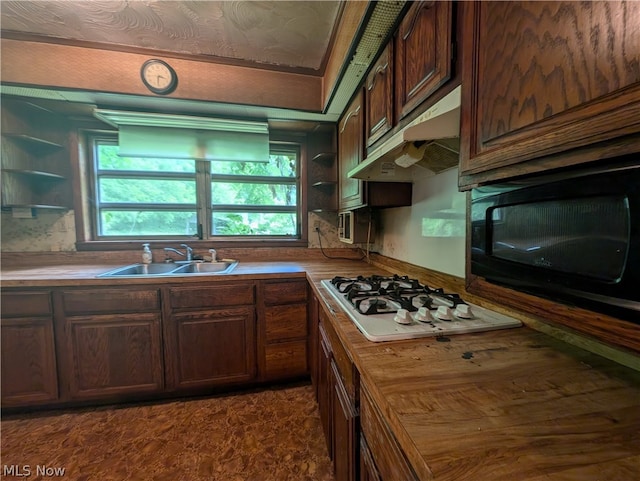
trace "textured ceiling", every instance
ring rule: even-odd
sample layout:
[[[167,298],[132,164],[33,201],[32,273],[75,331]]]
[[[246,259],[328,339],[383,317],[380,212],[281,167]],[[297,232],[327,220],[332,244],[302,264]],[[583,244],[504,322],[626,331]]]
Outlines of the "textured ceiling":
[[[233,62],[303,69],[323,73],[325,58],[340,11],[340,1],[166,1],[117,0],[65,1],[13,1],[1,0],[1,27],[4,32],[41,35],[67,42],[86,42],[108,44],[121,48],[141,48],[173,53],[226,59]]]

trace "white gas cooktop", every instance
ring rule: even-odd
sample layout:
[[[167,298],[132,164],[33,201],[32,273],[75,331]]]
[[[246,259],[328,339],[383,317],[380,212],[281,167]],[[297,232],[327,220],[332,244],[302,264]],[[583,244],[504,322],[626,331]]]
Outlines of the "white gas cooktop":
[[[337,286],[329,279],[320,281],[367,339],[374,342],[445,336],[517,327],[523,325],[520,321],[511,317],[489,310],[477,305],[464,302],[454,306],[446,299],[434,295],[428,307],[420,307],[418,299],[425,300],[426,295],[413,295],[414,306],[404,310],[401,304],[396,304],[392,296],[373,295],[369,297],[359,295],[356,299],[360,301],[356,309],[354,299],[349,300],[346,293],[339,290],[344,288],[344,284]],[[364,314],[360,311],[366,311],[368,303],[383,303],[386,310],[394,312],[377,312],[370,314]]]

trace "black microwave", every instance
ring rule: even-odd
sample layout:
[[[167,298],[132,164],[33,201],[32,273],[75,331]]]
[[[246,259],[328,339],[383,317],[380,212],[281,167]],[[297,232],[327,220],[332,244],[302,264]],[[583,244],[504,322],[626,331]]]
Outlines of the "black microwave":
[[[471,272],[491,282],[554,300],[579,306],[635,322],[640,324],[640,154],[615,161],[600,161],[598,167],[571,169],[547,175],[511,181],[507,183],[484,186],[471,190]]]

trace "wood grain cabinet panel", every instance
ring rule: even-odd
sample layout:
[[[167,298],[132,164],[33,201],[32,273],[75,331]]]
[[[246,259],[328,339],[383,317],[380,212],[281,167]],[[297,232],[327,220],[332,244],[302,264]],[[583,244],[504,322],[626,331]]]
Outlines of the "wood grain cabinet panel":
[[[0,389],[2,407],[33,405],[48,403],[58,400],[59,395],[57,367],[52,312],[51,293],[47,291],[11,291],[3,290],[0,301],[1,313],[0,325],[1,357]]]
[[[156,311],[160,309],[160,293],[158,289],[141,289],[126,287],[127,288],[99,289],[83,289],[62,291],[62,307],[66,315],[82,315],[92,313],[108,313],[141,312]]]
[[[338,123],[338,152],[339,209],[352,209],[366,205],[367,200],[364,189],[364,182],[359,179],[348,178],[348,172],[358,165],[364,159],[364,149],[365,141],[364,134],[365,116],[362,90],[360,90],[345,111]]]
[[[357,421],[357,413],[345,388],[336,364],[332,360],[331,365],[332,403],[334,467],[336,481],[355,481],[356,477],[356,473],[358,449],[357,442],[358,438],[356,425]]]
[[[373,457],[369,449],[365,438],[361,434],[360,441],[360,474],[359,481],[382,481],[374,462]]]
[[[640,2],[555,2],[473,2],[465,6],[463,60],[460,185],[466,187],[503,178],[610,157],[640,150],[640,44],[636,35],[640,20]]]
[[[174,373],[173,371],[174,387],[178,389],[187,389],[225,385],[249,381],[255,377],[255,319],[253,306],[227,309],[182,312],[174,313],[171,320],[171,329]]]
[[[416,1],[411,6],[401,23],[396,35],[395,62],[395,78],[396,112],[398,121],[404,118],[448,80],[452,73],[452,2],[444,1]]]
[[[259,365],[263,380],[276,380],[303,376],[309,373],[308,337],[309,338],[307,297],[308,285],[306,280],[296,279],[273,281],[263,281],[260,285],[259,325],[258,330],[259,334],[258,349],[260,356]]]
[[[0,325],[1,351],[1,393],[2,407],[39,404],[52,402],[58,399],[58,385],[57,368],[54,343],[53,322],[51,317],[38,318],[34,317],[16,318],[4,318],[4,312]],[[4,305],[5,296],[1,298]]]
[[[390,42],[385,48],[376,62],[373,66],[365,82],[367,146],[370,146],[393,127],[394,123],[393,109],[394,111],[393,78],[394,69],[393,62],[393,42]]]
[[[361,390],[360,417],[362,433],[371,456],[371,461],[377,468],[374,478],[386,481],[402,480],[407,481],[418,481],[417,477],[382,417],[364,385]]]
[[[174,286],[165,291],[169,301],[165,307],[167,321],[165,327],[165,353],[167,382],[169,389],[182,390],[199,390],[247,382],[255,379],[257,370],[256,363],[256,343],[255,284],[251,282],[232,282],[212,285]]]
[[[255,288],[253,283],[226,283],[223,285],[207,286],[171,287],[169,295],[171,309],[192,308],[214,308],[247,305],[253,305],[255,302]]]
[[[104,399],[124,395],[160,392],[164,388],[162,355],[161,320],[159,313],[139,313],[135,314],[118,314],[68,317],[65,321],[64,330],[66,343],[64,350],[67,356],[69,396],[73,400],[94,399]]]

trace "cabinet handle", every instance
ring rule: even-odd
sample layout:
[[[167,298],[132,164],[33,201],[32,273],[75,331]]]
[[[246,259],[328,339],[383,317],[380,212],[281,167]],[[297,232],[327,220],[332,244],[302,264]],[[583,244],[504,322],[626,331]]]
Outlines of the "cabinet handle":
[[[379,65],[375,70],[375,73],[373,78],[371,82],[367,87],[368,91],[371,91],[374,87],[376,83],[378,76],[384,74],[389,66],[388,62],[383,65]]]
[[[403,34],[402,39],[405,40],[409,37],[415,27],[418,17],[422,10],[427,10],[435,5],[435,1],[428,2],[422,2],[423,4],[422,6],[416,9],[412,19],[411,20],[407,31]]]
[[[359,105],[356,109],[348,113],[343,123],[341,128],[340,133],[344,133],[343,132],[346,127],[346,123],[347,124],[351,117],[355,117],[358,116],[361,108]]]

